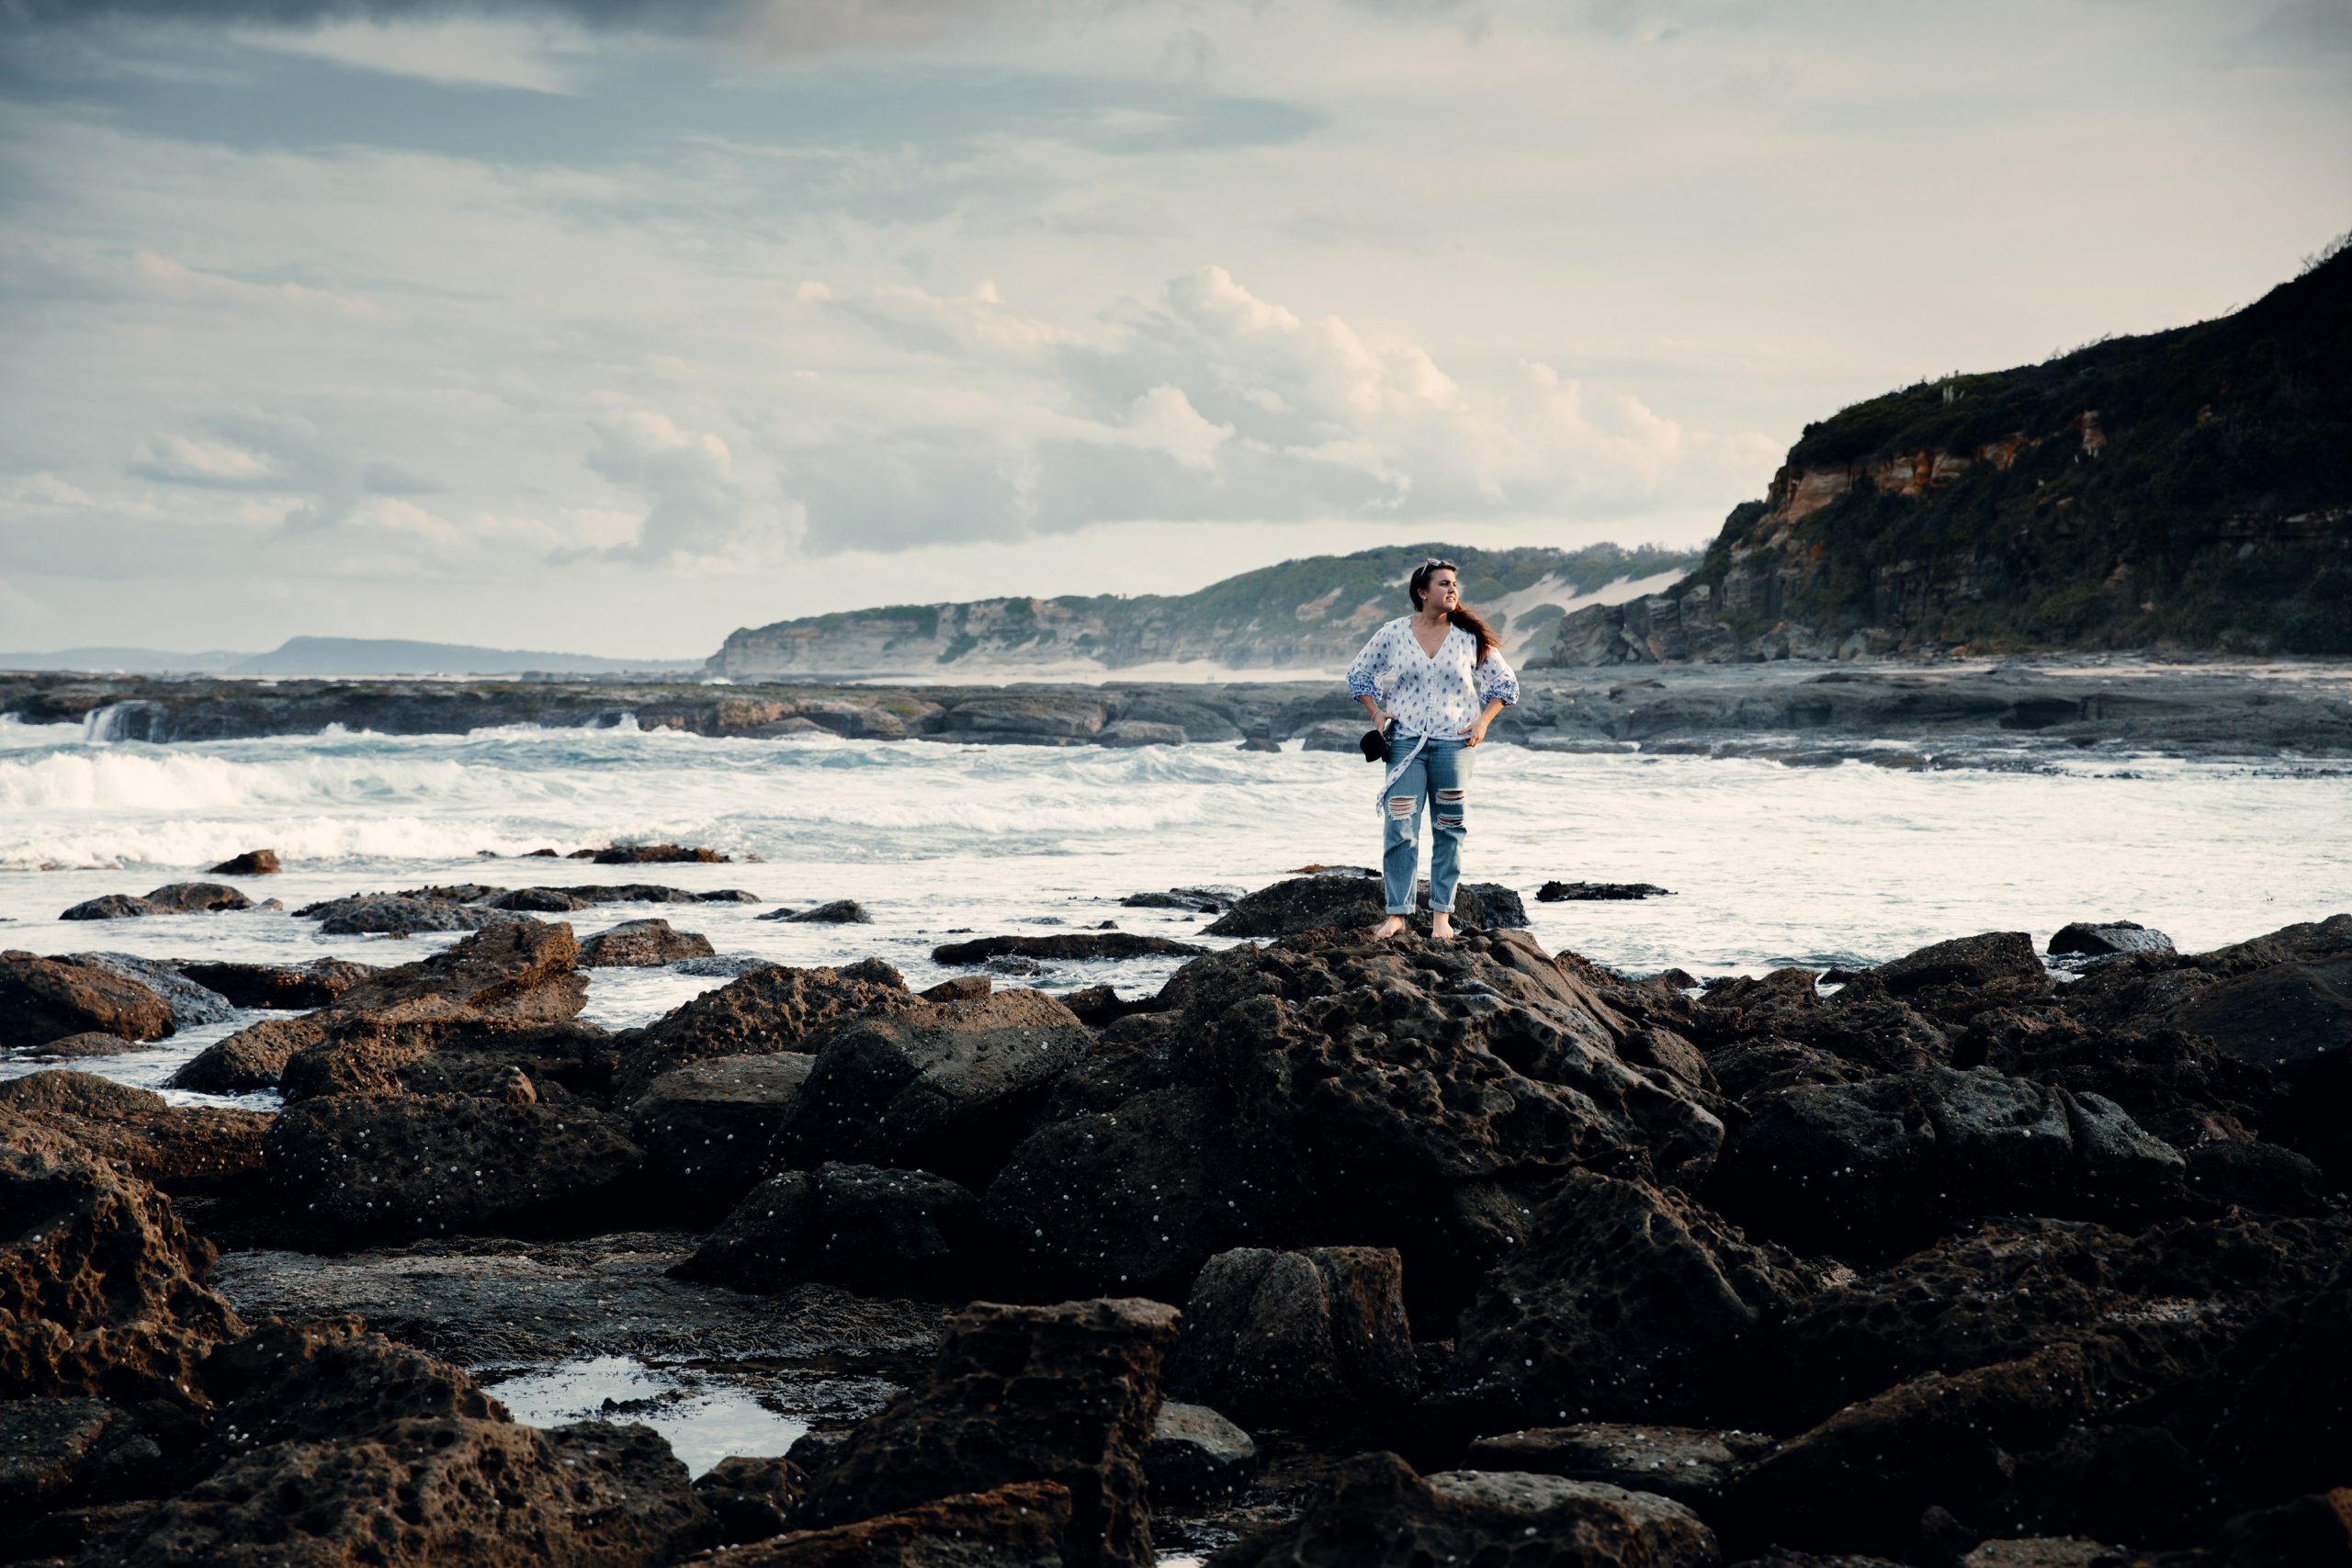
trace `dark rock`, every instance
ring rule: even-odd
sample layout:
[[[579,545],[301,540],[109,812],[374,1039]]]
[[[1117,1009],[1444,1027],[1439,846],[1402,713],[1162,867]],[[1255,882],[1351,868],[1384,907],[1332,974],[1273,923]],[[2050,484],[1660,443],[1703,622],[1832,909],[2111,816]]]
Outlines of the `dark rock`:
[[[1645,883],[1629,884],[1546,881],[1535,895],[1539,902],[1635,900],[1655,897],[1674,896],[1673,890]]]
[[[2129,1539],[2141,1548],[2197,1545],[2214,1522],[2211,1485],[2194,1457],[2174,1433],[2163,1427],[2102,1425],[2070,1428],[2051,1450],[2014,1456],[2008,1487],[1990,1506],[1990,1519],[2003,1534]]]
[[[2049,996],[2052,985],[2027,932],[1992,932],[1935,943],[1868,971],[1870,979],[1890,995],[1907,1001],[1929,1014],[1955,1023],[1998,1003],[2011,1003]]]
[[[160,1095],[83,1072],[52,1069],[0,1082],[0,1102],[36,1122],[72,1137],[82,1148],[175,1195],[240,1190],[256,1183],[263,1171],[262,1141],[271,1120],[266,1113],[236,1110],[172,1106]]]
[[[1082,1022],[1091,1029],[1102,1030],[1124,1017],[1138,1012],[1157,1010],[1159,1004],[1154,997],[1122,1000],[1114,987],[1106,984],[1085,987],[1063,994],[1058,999]]]
[[[866,960],[842,969],[773,966],[758,970],[715,990],[701,995],[626,1039],[614,1087],[617,1096],[631,1100],[643,1093],[654,1077],[688,1063],[714,1057],[808,1051],[812,1036],[847,1019],[913,1004],[899,972],[877,960]]]
[[[1168,1388],[1183,1398],[1216,1406],[1250,1424],[1322,1430],[1392,1414],[1419,1397],[1419,1378],[1404,1303],[1401,1260],[1394,1249],[1340,1246],[1291,1253],[1243,1247],[1210,1258],[1193,1286],[1168,1373]]]
[[[2175,946],[2165,934],[2126,920],[2097,923],[2075,922],[2064,927],[2052,937],[2045,951],[2052,956],[2106,957],[2136,953],[2172,953]]]
[[[1183,1292],[1209,1257],[1264,1231],[1263,1195],[1255,1189],[1248,1154],[1236,1142],[1216,1094],[1204,1089],[1169,1086],[1118,1100],[1103,1110],[1078,1110],[1053,1119],[1020,1145],[986,1190],[987,1213],[1025,1278],[1049,1282],[1055,1290],[1129,1290],[1170,1298]],[[1081,1076],[1074,1071],[1057,1089],[1057,1096]]]
[[[716,1520],[722,1546],[769,1540],[786,1529],[786,1512],[805,1480],[797,1467],[786,1458],[728,1456],[694,1482],[695,1492]]]
[[[695,933],[676,931],[666,919],[656,919],[624,922],[594,936],[582,945],[579,967],[648,967],[666,964],[681,959],[713,956],[716,951],[707,938]]]
[[[1774,1439],[1753,1432],[1712,1430],[1664,1425],[1588,1422],[1562,1427],[1531,1428],[1476,1440],[1470,1445],[1464,1462],[1472,1469],[1540,1473],[1608,1483],[1638,1492],[1655,1493],[1706,1512],[1737,1472],[1774,1447]]]
[[[2185,1167],[2177,1152],[2145,1133],[2112,1102],[1983,1069],[1929,1067],[1857,1082],[1774,1089],[1748,1107],[1752,1117],[1725,1151],[1710,1190],[1731,1214],[1793,1246],[1869,1249],[1916,1241],[1960,1220],[2008,1212],[2081,1215],[2138,1214],[2179,1206]]]
[[[0,1238],[0,1388],[15,1397],[100,1395],[129,1403],[153,1397],[185,1404],[196,1365],[209,1344],[243,1330],[235,1314],[201,1282],[212,1248],[187,1232],[168,1203],[146,1183],[95,1156],[70,1138],[12,1110],[0,1107],[0,1212],[8,1217]]]
[[[1643,1182],[1579,1169],[1532,1216],[1527,1242],[1510,1253],[1461,1318],[1455,1364],[1476,1405],[1523,1418],[1566,1411],[1610,1418],[1707,1419],[1739,1414],[1764,1325],[1775,1322],[1809,1286],[1795,1258],[1777,1247],[1751,1246],[1735,1228],[1687,1199]]]
[[[107,894],[72,906],[61,913],[59,919],[68,920],[94,920],[137,918],[164,913],[143,897],[122,894]]]
[[[597,900],[585,895],[584,891],[560,887],[534,886],[500,892],[482,901],[484,907],[515,912],[540,913],[563,913],[575,912],[594,907]]]
[[[122,1055],[142,1049],[142,1044],[116,1035],[89,1032],[51,1041],[37,1048],[42,1056],[71,1060]]]
[[[844,898],[831,901],[802,911],[781,909],[757,918],[763,919],[798,923],[873,924],[871,914],[857,901]]]
[[[948,1495],[847,1524],[791,1534],[725,1554],[726,1568],[1065,1568],[1065,1564],[1102,1560],[1080,1556],[1072,1538],[1072,1495],[1069,1487],[1053,1483],[1024,1482],[977,1493]]]
[[[165,1037],[175,1032],[170,1007],[149,987],[98,968],[37,956],[28,952],[0,951],[0,1048],[41,1046],[53,1040],[94,1031],[141,1042]]]
[[[639,1195],[640,1155],[619,1118],[578,1105],[508,1104],[458,1094],[381,1098],[344,1094],[305,1100],[279,1113],[266,1143],[270,1180],[285,1218],[308,1233],[345,1245],[454,1233],[554,1233],[611,1224]]]
[[[959,1285],[985,1262],[978,1201],[966,1188],[928,1173],[829,1162],[816,1172],[790,1171],[756,1185],[677,1270],[678,1277],[772,1292],[806,1281],[833,1282],[865,1293],[940,1298],[967,1296]]]
[[[1212,1408],[1170,1400],[1163,1404],[1144,1459],[1149,1495],[1155,1506],[1231,1496],[1250,1485],[1259,1472],[1258,1449],[1249,1434]]]
[[[276,1087],[288,1060],[297,1050],[320,1043],[325,1031],[320,1021],[308,1016],[258,1021],[209,1047],[176,1070],[169,1080],[170,1087],[215,1094],[234,1095]]]
[[[222,1022],[233,1018],[236,1010],[228,998],[187,976],[181,968],[121,953],[85,952],[64,955],[64,961],[96,968],[143,986],[165,1000],[177,1028],[186,1029]]]
[[[1114,931],[1058,934],[1042,936],[1003,935],[944,944],[933,949],[932,961],[943,964],[970,964],[1007,956],[1046,960],[1121,959],[1156,955],[1198,955],[1207,949],[1165,938]]]
[[[438,1008],[520,1021],[555,1022],[575,1016],[585,1000],[586,981],[574,971],[580,948],[568,924],[527,921],[499,924],[481,931],[426,960],[376,972],[348,987],[337,1000],[337,1008],[346,1013],[385,1009],[402,1003],[429,1003]]]
[[[1711,1568],[1722,1559],[1714,1535],[1694,1512],[1668,1497],[1600,1483],[1538,1474],[1457,1471],[1420,1477],[1394,1454],[1374,1452],[1344,1461],[1295,1520],[1261,1528],[1210,1558],[1211,1568],[1285,1568],[1297,1563],[1345,1563],[1351,1568],[1422,1568],[1425,1564],[1505,1562],[1583,1564],[1597,1568]]]
[[[647,845],[614,845],[582,854],[575,853],[574,858],[586,858],[597,864],[670,863],[730,863],[730,857],[706,848],[664,843]]]
[[[1327,927],[1348,928],[1375,924],[1385,908],[1378,880],[1350,875],[1308,875],[1279,882],[1243,897],[1226,915],[1204,929],[1210,935],[1261,938],[1284,936]],[[1529,922],[1518,894],[1495,883],[1464,883],[1458,887],[1454,912],[1458,925],[1481,930],[1523,927]],[[1427,908],[1427,886],[1423,883],[1416,896],[1419,908]]]
[[[2325,1177],[2316,1164],[2298,1152],[2258,1139],[2209,1138],[2191,1145],[2186,1153],[2187,1177],[2191,1192],[2215,1202],[2278,1214],[2311,1215],[2326,1213],[2330,1205]]]
[[[222,962],[185,964],[178,967],[187,978],[224,997],[235,1008],[308,1010],[330,1005],[355,983],[377,973],[376,967],[339,959],[320,958],[295,966]]]
[[[1121,900],[1122,907],[1188,909],[1199,913],[1220,913],[1231,908],[1242,896],[1241,889],[1219,886],[1170,888],[1164,892],[1139,892],[1128,895]]]
[[[1190,739],[1186,731],[1182,726],[1129,719],[1120,719],[1109,723],[1093,737],[1096,744],[1115,749],[1132,749],[1155,745],[1183,745]]]
[[[0,1401],[0,1507],[20,1524],[56,1507],[134,1496],[159,1479],[163,1452],[126,1410],[93,1398],[31,1397]]]
[[[952,1317],[931,1374],[848,1435],[810,1478],[808,1492],[794,1509],[794,1523],[820,1529],[947,1496],[1029,1481],[1053,1482],[1069,1489],[1071,1508],[1065,1561],[1073,1568],[1148,1568],[1153,1562],[1142,1461],[1160,1409],[1159,1372],[1176,1327],[1174,1308],[1140,1299],[1110,1299],[1029,1308],[977,1303]]]
[[[1040,992],[1009,989],[971,1002],[908,1003],[894,1010],[850,1020],[831,1031],[817,1045],[816,1061],[775,1142],[774,1154],[780,1168],[811,1168],[831,1159],[931,1170],[978,1186],[994,1174],[1025,1131],[1025,1117],[1042,1102],[1056,1078],[1093,1050],[1093,1035],[1065,1007]]]
[[[152,890],[144,897],[153,913],[186,913],[243,910],[253,908],[252,900],[240,891],[224,884],[197,882],[166,885]]]
[[[208,874],[215,875],[236,874],[252,876],[276,874],[282,870],[278,854],[272,849],[259,849],[244,852],[209,868]]]
[[[723,1213],[759,1180],[772,1143],[815,1059],[805,1054],[781,1053],[764,1055],[719,1057],[695,1062],[656,1078],[629,1109],[634,1136],[647,1153],[651,1173],[663,1181],[665,1201],[675,1204],[683,1218],[696,1219]]]
[[[963,739],[966,735],[1050,739],[1094,737],[1103,727],[1110,715],[1102,700],[1075,693],[1054,691],[1010,692],[953,704],[941,721],[941,734]]]
[[[987,976],[958,976],[941,982],[920,993],[921,999],[931,1002],[969,1001],[983,998],[991,994],[992,983]]]
[[[319,916],[321,934],[403,934],[441,931],[477,931],[525,919],[518,914],[437,899],[424,899],[386,895],[360,895],[328,905]]]
[[[2342,1562],[2352,1550],[2352,1487],[2336,1486],[2271,1507],[2252,1510],[2227,1521],[2220,1533],[2222,1548],[2233,1568],[2301,1568],[2304,1564]]]
[[[2290,1086],[2325,1077],[2332,1084],[2344,1080],[2346,1058],[2352,1058],[2352,953],[2325,964],[2283,964],[2219,980],[2177,1011],[2172,1020],[2186,1031],[2211,1037],[2223,1052],[2239,1060],[2265,1068]],[[2336,1099],[2337,1114],[2343,1113],[2346,1101]]]

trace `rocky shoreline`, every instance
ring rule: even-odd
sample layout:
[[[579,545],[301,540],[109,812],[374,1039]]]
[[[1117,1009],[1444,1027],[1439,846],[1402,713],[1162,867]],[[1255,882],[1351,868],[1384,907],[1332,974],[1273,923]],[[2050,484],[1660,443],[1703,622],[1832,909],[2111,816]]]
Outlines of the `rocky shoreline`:
[[[1363,724],[1340,682],[966,685],[730,684],[615,681],[227,681],[0,672],[0,714],[28,723],[84,723],[93,738],[167,743],[318,733],[330,726],[401,735],[450,734],[503,726],[669,728],[704,735],[772,739],[819,736],[982,744],[1130,747],[1191,743],[1353,750]],[[1526,671],[1520,702],[1495,728],[1497,740],[1548,750],[1639,747],[1807,761],[1889,756],[1852,750],[1860,742],[1908,741],[1907,766],[2035,745],[2107,746],[2188,756],[2352,756],[2352,667],[2340,663],[2263,666],[2088,659],[1986,665],[1942,661],[1643,667],[1633,671]]]
[[[754,969],[637,1029],[591,1025],[571,927],[522,908],[397,968],[192,966],[275,1011],[191,1063],[183,1080],[275,1085],[279,1111],[191,1108],[64,1066],[0,1082],[0,1413],[1,1561],[66,1563],[1144,1564],[1186,1551],[1217,1564],[1472,1562],[2224,1565],[2335,1560],[2352,1544],[2352,914],[2190,955],[2128,923],[1957,939],[1855,974],[1630,979],[1488,922],[1451,944],[1368,942],[1340,878],[1299,878],[1240,898],[1222,918],[1267,938],[1191,958],[1155,996],[1080,1005],[969,973],[917,993],[885,964]],[[797,1438],[689,1469],[662,1435],[665,1394],[526,1426],[500,1401],[521,1374],[608,1362],[730,1391]],[[193,973],[146,976],[15,952],[0,956],[0,999],[22,1044],[150,1036],[211,993]]]

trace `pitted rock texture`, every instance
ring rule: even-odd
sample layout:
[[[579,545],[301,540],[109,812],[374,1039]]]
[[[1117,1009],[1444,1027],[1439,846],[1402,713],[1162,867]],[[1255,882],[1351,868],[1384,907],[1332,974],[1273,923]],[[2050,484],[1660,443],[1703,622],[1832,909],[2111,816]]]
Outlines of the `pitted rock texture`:
[[[187,1403],[192,1371],[208,1345],[242,1330],[235,1314],[200,1281],[213,1250],[184,1229],[169,1203],[144,1182],[94,1156],[71,1139],[12,1110],[0,1108],[0,1211],[11,1218],[0,1247],[0,1397],[98,1394],[127,1401],[151,1398]]]
[[[109,1033],[132,1041],[151,1041],[173,1034],[175,1027],[169,1006],[150,988],[105,970],[12,950],[0,953],[0,1048],[39,1047],[53,1040],[89,1032]]]
[[[172,1106],[160,1095],[75,1071],[44,1071],[0,1082],[0,1103],[71,1137],[86,1151],[114,1162],[141,1179],[176,1195],[241,1190],[256,1186],[263,1172],[262,1143],[271,1120],[266,1113],[220,1108]]]
[[[594,935],[582,944],[579,960],[580,967],[653,967],[689,958],[712,956],[716,953],[708,939],[696,933],[676,931],[666,919],[650,919],[624,922]]]
[[[695,1062],[654,1079],[629,1110],[634,1138],[647,1152],[650,1169],[685,1218],[707,1218],[723,1213],[762,1178],[771,1144],[813,1065],[813,1055],[778,1052],[773,1055],[715,1057]]]
[[[1377,924],[1384,908],[1380,883],[1376,878],[1348,875],[1310,875],[1286,879],[1242,897],[1221,918],[1204,929],[1210,935],[1257,938],[1282,937],[1329,927],[1350,928]],[[1529,920],[1522,902],[1512,889],[1492,883],[1464,883],[1457,887],[1454,915],[1458,927],[1480,931],[1527,927]],[[1421,884],[1416,899],[1426,909],[1427,884]],[[1352,749],[1356,741],[1351,733],[1343,749]]]
[[[726,1568],[1060,1568],[1080,1559],[1069,1552],[1073,1506],[1069,1488],[1054,1483],[1030,1482],[940,1498],[865,1519],[825,1529],[793,1532],[712,1559]]]
[[[930,1173],[829,1162],[814,1172],[789,1171],[756,1185],[675,1271],[678,1277],[774,1292],[807,1281],[829,1282],[876,1294],[955,1300],[968,1295],[974,1275],[993,1261],[982,1228],[978,1199],[955,1182]]]
[[[357,1012],[429,999],[443,1006],[518,1021],[555,1022],[573,1018],[584,1001],[587,982],[574,972],[580,948],[569,924],[513,921],[480,931],[440,953],[416,963],[378,972],[351,986],[335,1001],[340,1011]]]
[[[980,1492],[1019,1482],[1050,1481],[1069,1490],[1070,1508],[1065,1560],[1073,1568],[1147,1568],[1153,1561],[1142,1461],[1161,1407],[1160,1370],[1175,1331],[1176,1309],[1141,1299],[1100,1299],[1037,1308],[977,1303],[953,1317],[932,1374],[846,1436],[824,1459],[793,1515],[796,1525],[817,1528],[847,1523],[961,1493]]]
[[[641,1096],[655,1077],[690,1063],[715,1057],[810,1051],[813,1037],[846,1020],[910,1005],[912,998],[897,971],[876,959],[837,969],[775,966],[758,970],[695,998],[644,1029],[625,1036],[614,1092],[627,1100]]]
[[[1340,1246],[1291,1253],[1248,1247],[1219,1254],[1202,1268],[1187,1303],[1167,1379],[1171,1392],[1252,1425],[1323,1430],[1392,1415],[1419,1396],[1419,1382],[1404,1300],[1402,1260],[1393,1249]]]

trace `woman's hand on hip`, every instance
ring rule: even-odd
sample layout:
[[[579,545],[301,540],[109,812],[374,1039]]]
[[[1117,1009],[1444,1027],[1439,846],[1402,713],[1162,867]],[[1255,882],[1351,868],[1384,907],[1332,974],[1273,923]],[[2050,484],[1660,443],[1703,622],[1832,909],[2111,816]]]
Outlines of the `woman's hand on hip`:
[[[1482,719],[1473,724],[1464,739],[1464,745],[1475,747],[1482,743],[1487,729],[1487,722]]]

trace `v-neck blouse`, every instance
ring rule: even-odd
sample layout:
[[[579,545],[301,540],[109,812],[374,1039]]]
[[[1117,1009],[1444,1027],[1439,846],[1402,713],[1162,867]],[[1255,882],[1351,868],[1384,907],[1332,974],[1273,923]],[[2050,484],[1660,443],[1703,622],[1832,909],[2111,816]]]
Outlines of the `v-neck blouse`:
[[[1435,656],[1422,651],[1408,615],[1390,621],[1376,631],[1346,671],[1351,696],[1372,696],[1396,718],[1401,728],[1410,734],[1447,737],[1465,735],[1487,701],[1517,702],[1518,680],[1498,649],[1477,663],[1476,636],[1459,626],[1450,626]]]

